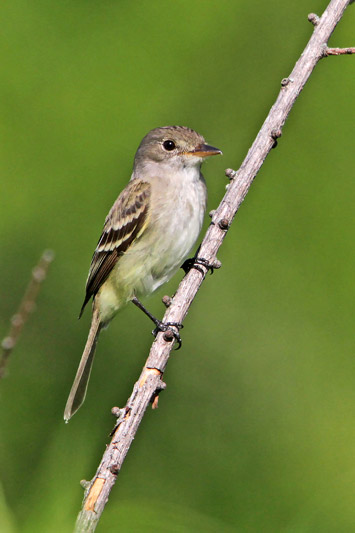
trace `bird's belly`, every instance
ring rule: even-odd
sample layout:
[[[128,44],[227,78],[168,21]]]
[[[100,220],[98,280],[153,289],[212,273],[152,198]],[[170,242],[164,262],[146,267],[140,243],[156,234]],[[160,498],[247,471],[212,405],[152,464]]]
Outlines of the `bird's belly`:
[[[205,207],[205,196],[199,191],[193,192],[188,195],[184,190],[176,195],[176,200],[173,211],[168,211],[164,209],[157,210],[157,215],[149,221],[147,228],[143,231],[142,235],[135,240],[124,254],[120,257],[106,282],[100,290],[100,305],[103,315],[112,318],[119,308],[135,296],[139,297],[148,295],[170,279],[182,264],[196,241],[201,229]]]
[[[134,288],[134,294],[138,296],[149,294],[154,291],[161,285],[169,280],[180,266],[196,241],[201,228],[204,212],[203,205],[200,209],[189,200],[179,206],[178,216],[169,216],[168,220],[162,218],[155,221],[144,233],[141,238],[136,241],[118,261],[116,276],[117,287],[128,285]],[[129,299],[134,295],[130,295]]]

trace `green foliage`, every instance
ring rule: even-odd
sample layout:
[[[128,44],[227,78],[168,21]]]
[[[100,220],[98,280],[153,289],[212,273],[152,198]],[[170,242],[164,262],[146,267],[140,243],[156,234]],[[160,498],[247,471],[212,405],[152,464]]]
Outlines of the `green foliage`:
[[[1,280],[0,336],[4,336],[30,276],[30,271],[45,248],[53,248],[57,255],[40,293],[37,311],[31,318],[11,359],[8,378],[1,383],[1,479],[4,495],[1,501],[1,532],[71,532],[83,496],[78,480],[92,477],[113,423],[109,408],[124,404],[151,345],[151,323],[132,306],[123,310],[100,340],[86,404],[66,427],[62,413],[86,337],[90,313],[77,322],[88,266],[106,213],[129,178],[134,153],[141,138],[150,128],[171,124],[187,125],[202,133],[210,143],[222,148],[224,155],[205,164],[210,209],[216,207],[225,190],[225,167],[238,168],[278,92],[281,79],[288,75],[313,31],[306,14],[325,10],[326,0],[286,2],[176,1],[59,2],[14,0],[1,4],[1,80]],[[196,532],[200,531],[343,532],[354,531],[355,369],[353,342],[354,243],[354,57],[328,57],[319,64],[292,111],[277,149],[273,150],[256,179],[218,256],[224,267],[206,280],[186,320],[181,351],[173,354],[165,377],[168,387],[161,397],[159,410],[147,413],[106,509],[98,531]],[[331,46],[354,46],[355,8],[350,6],[331,39]],[[161,296],[175,290],[182,272],[148,302],[151,311],[162,316]]]

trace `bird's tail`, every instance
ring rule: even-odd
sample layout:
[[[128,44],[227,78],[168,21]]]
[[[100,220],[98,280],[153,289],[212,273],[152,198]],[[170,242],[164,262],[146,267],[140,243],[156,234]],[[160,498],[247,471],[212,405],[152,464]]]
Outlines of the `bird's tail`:
[[[89,379],[95,352],[97,340],[102,326],[100,322],[98,309],[95,309],[95,304],[94,306],[91,325],[87,340],[73,384],[67,401],[64,413],[64,419],[67,423],[69,420],[81,406],[85,399]]]

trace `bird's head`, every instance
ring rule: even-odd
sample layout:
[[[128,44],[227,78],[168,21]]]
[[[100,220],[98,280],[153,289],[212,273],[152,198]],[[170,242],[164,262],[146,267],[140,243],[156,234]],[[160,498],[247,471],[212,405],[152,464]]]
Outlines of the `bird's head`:
[[[144,137],[139,146],[135,157],[134,170],[137,171],[144,165],[157,163],[163,166],[168,165],[172,168],[200,167],[204,159],[210,156],[215,155],[222,154],[221,150],[207,144],[202,136],[195,131],[189,128],[181,126],[167,126],[153,129]]]

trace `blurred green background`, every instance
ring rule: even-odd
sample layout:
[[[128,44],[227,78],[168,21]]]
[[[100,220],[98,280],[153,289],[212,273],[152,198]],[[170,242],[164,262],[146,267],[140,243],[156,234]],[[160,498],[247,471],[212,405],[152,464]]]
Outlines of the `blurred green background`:
[[[1,381],[0,502],[0,528],[2,532],[71,532],[83,493],[78,480],[92,478],[114,421],[109,410],[114,405],[124,406],[152,343],[150,322],[133,306],[128,306],[101,336],[86,403],[68,425],[63,424],[63,411],[89,327],[89,311],[77,322],[90,260],[108,210],[129,178],[134,154],[142,137],[153,127],[178,123],[196,129],[225,154],[203,166],[209,190],[209,210],[217,206],[225,190],[224,168],[239,166],[279,91],[281,79],[289,74],[312,32],[307,13],[323,13],[327,0],[268,2],[226,1],[63,1],[59,2],[12,0],[1,5],[1,176],[0,337],[5,336],[34,266],[45,248],[52,248],[57,255],[39,295],[37,312],[31,317],[12,356],[7,379]],[[207,278],[188,315],[183,333],[183,350],[173,353],[166,374],[167,390],[162,394],[158,411],[147,413],[108,503],[97,531],[152,532],[355,532],[355,368],[353,318],[354,306],[354,57],[326,58],[318,65],[292,111],[277,149],[271,152],[241,208],[218,256],[224,268]],[[355,7],[350,6],[331,39],[331,46],[354,46]],[[161,296],[174,292],[183,271],[148,301],[150,311],[162,316]]]

